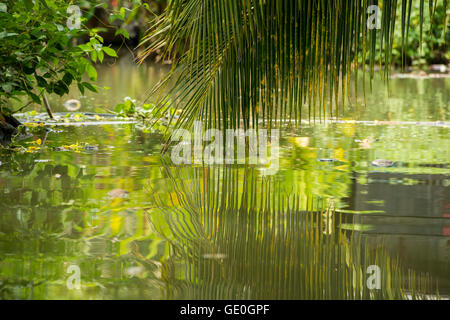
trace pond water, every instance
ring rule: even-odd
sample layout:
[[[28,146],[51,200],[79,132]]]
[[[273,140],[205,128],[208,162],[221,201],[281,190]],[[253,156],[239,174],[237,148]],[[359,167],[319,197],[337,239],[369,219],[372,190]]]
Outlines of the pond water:
[[[1,151],[0,159],[0,298],[41,299],[219,299],[266,298],[272,299],[359,298],[402,298],[414,296],[419,291],[444,297],[450,295],[450,121],[449,97],[450,83],[448,79],[391,79],[389,96],[380,80],[375,82],[372,94],[367,93],[367,107],[348,106],[339,122],[305,123],[299,130],[283,130],[280,141],[280,169],[272,178],[263,178],[256,167],[174,167],[161,153],[161,137],[154,133],[145,133],[133,123],[53,127],[50,131],[35,130],[32,136],[20,142],[29,152]],[[81,97],[74,91],[70,97],[82,101],[80,112],[104,112],[128,96],[142,101],[146,92],[168,70],[169,66],[135,66],[126,58],[115,65],[99,70],[100,93]],[[370,287],[368,280],[374,265],[379,267],[380,286]],[[51,98],[54,112],[65,112],[62,99]],[[375,159],[392,160],[392,165],[382,167],[372,164]]]

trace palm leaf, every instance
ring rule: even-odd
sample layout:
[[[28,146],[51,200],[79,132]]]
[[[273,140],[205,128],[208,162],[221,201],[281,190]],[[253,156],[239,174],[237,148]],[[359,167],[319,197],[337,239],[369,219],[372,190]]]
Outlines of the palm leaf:
[[[317,117],[336,116],[350,97],[351,77],[355,77],[355,91],[357,87],[358,59],[369,59],[370,81],[374,78],[375,53],[377,40],[383,53],[380,64],[390,66],[397,7],[401,6],[402,48],[406,45],[412,0],[335,0],[172,0],[163,15],[157,18],[142,44],[148,47],[141,56],[141,60],[156,50],[163,50],[163,57],[174,60],[172,72],[151,92],[158,95],[158,106],[163,112],[171,106],[181,104],[184,110],[175,127],[190,128],[195,120],[202,120],[206,128],[256,128],[261,125],[271,128],[281,123],[296,124],[303,116],[312,119]],[[382,9],[382,21],[381,30],[367,28],[367,8],[371,5],[379,5]],[[384,68],[383,75],[388,78],[390,68]],[[430,1],[429,12],[433,13],[433,1]],[[424,0],[421,0],[421,13],[424,7]],[[422,31],[423,13],[419,25]]]

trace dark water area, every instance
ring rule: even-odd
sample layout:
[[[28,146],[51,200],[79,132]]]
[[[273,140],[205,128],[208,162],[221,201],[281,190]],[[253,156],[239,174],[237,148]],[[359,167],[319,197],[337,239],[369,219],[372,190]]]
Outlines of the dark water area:
[[[35,131],[31,137],[20,142],[26,152],[0,151],[0,297],[26,299],[237,299],[252,298],[289,299],[406,298],[420,288],[428,294],[446,296],[450,295],[450,119],[449,99],[450,83],[448,79],[391,79],[389,95],[381,81],[376,81],[364,108],[359,100],[348,106],[339,121],[306,123],[299,129],[284,129],[280,137],[279,171],[269,179],[264,178],[258,167],[210,166],[176,167],[161,155],[161,135],[143,132],[136,123],[53,127],[50,131]],[[147,91],[168,71],[168,66],[135,66],[129,61],[124,60],[99,72],[99,93],[82,96],[74,90],[70,98],[81,100],[81,108],[76,112],[105,112],[127,96],[143,102]],[[367,268],[372,265],[381,267],[381,289],[367,289]],[[51,97],[55,112],[67,112],[61,99]],[[73,275],[80,274],[80,288],[73,288]],[[391,160],[381,165],[376,159]]]

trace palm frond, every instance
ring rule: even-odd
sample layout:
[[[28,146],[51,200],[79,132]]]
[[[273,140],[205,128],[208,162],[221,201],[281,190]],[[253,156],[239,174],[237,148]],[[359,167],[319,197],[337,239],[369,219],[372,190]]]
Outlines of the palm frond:
[[[412,0],[335,0],[173,0],[145,38],[142,45],[149,45],[141,57],[142,60],[154,50],[163,50],[163,56],[174,60],[173,69],[152,93],[160,93],[158,106],[162,111],[175,104],[182,104],[183,110],[176,127],[189,128],[195,120],[202,120],[205,127],[226,128],[257,128],[260,124],[269,127],[278,126],[280,120],[294,125],[302,118],[337,116],[340,110],[351,96],[351,77],[355,79],[355,90],[357,90],[358,59],[363,63],[369,59],[370,81],[374,76],[375,55],[377,40],[383,53],[384,77],[388,78],[397,8],[401,6],[402,47],[407,41]],[[368,8],[373,5],[380,6],[382,13],[381,30],[367,28],[367,21],[369,17]],[[433,1],[429,1],[429,12],[433,13]],[[424,0],[420,0],[423,13]],[[421,13],[420,29],[424,17]]]

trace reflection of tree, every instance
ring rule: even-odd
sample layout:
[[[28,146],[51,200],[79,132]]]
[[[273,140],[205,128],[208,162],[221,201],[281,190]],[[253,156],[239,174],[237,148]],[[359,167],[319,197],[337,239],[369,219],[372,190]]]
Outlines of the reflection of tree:
[[[24,181],[29,186],[15,185],[16,180],[11,181],[8,187],[8,193],[0,193],[0,208],[3,208],[3,212],[7,212],[16,211],[22,213],[18,216],[24,217],[22,221],[11,221],[3,225],[3,227],[18,231],[14,226],[18,223],[23,226],[24,231],[34,229],[34,232],[41,231],[46,234],[57,233],[63,230],[61,211],[70,206],[69,200],[80,197],[79,179],[83,177],[81,169],[78,175],[74,176],[69,175],[68,166],[46,164],[36,167],[33,160],[32,170]],[[20,219],[11,215],[5,215],[13,220]]]
[[[338,226],[342,216],[330,209],[324,210],[324,201],[309,199],[304,204],[300,195],[284,193],[276,181],[259,179],[255,170],[234,168],[216,169],[201,168],[189,169],[167,169],[174,192],[171,196],[155,194],[155,201],[159,207],[150,211],[148,217],[157,231],[170,243],[171,253],[161,267],[167,297],[174,298],[215,299],[322,299],[381,298],[401,299],[406,297],[406,290],[414,295],[427,287],[427,281],[420,282],[411,271],[407,275],[396,259],[389,257],[382,246],[371,250],[362,239],[343,232]],[[370,264],[381,267],[381,290],[368,290],[366,283],[368,276],[366,269]]]
[[[140,273],[131,270],[138,268],[135,258],[128,253],[134,243],[145,246],[153,243],[156,237],[147,228],[140,201],[145,198],[142,181],[131,175],[126,179],[122,178],[133,164],[141,169],[145,162],[156,162],[156,157],[147,157],[139,162],[135,159],[121,158],[113,159],[112,163],[101,164],[101,170],[94,170],[77,165],[83,155],[72,152],[53,152],[51,155],[44,153],[49,159],[36,162],[38,158],[43,158],[42,153],[12,153],[11,159],[3,159],[0,174],[0,185],[2,189],[0,193],[0,223],[0,298],[31,299],[40,299],[69,298],[73,299],[108,298],[112,299],[125,298],[138,298],[154,296],[159,287],[149,288],[146,281],[142,281]],[[66,280],[69,275],[66,271],[71,264],[79,265],[82,276],[82,287],[80,291],[67,289]],[[112,199],[106,195],[109,188],[118,184],[119,180],[131,194],[131,199]],[[142,172],[146,180],[159,172],[159,167],[154,167]],[[111,174],[105,171],[104,167],[123,168],[123,172]],[[90,144],[104,145],[105,136],[97,135],[98,142]],[[85,155],[93,162],[97,161],[96,154]],[[129,138],[118,137],[123,140],[115,140],[117,146]],[[100,187],[99,181],[105,181],[106,188]],[[145,148],[152,149],[154,144],[149,143]]]
[[[80,205],[74,207],[72,199],[80,199],[80,180],[87,178],[80,168],[75,175],[67,166],[35,162],[37,155],[29,154],[14,154],[6,164],[3,173],[6,177],[3,189],[8,191],[0,193],[0,241],[1,245],[0,270],[2,280],[0,284],[0,297],[9,298],[17,298],[28,297],[35,298],[44,297],[46,291],[45,286],[64,278],[64,271],[61,267],[65,261],[72,259],[73,249],[78,244],[71,244],[67,231],[72,238],[80,236],[85,223]],[[12,178],[13,175],[20,175],[21,179]],[[45,259],[40,258],[43,254]]]
[[[0,294],[7,298],[33,299],[74,298],[136,298],[149,297],[151,291],[139,277],[127,272],[128,268],[136,267],[135,259],[129,255],[129,243],[138,240],[146,246],[155,238],[147,231],[142,208],[142,199],[146,199],[143,183],[159,174],[158,157],[148,156],[142,157],[142,153],[132,153],[139,142],[139,150],[144,150],[146,154],[153,152],[157,145],[156,136],[135,131],[131,126],[124,126],[124,131],[117,131],[111,126],[98,127],[66,128],[64,134],[51,134],[48,145],[44,143],[45,139],[41,135],[42,143],[40,152],[32,153],[11,152],[5,149],[0,158],[1,163],[0,180]],[[83,150],[79,153],[72,151],[51,151],[53,147],[72,144],[76,141],[106,149],[109,145],[126,150],[135,157],[104,157],[101,153]],[[82,274],[82,288],[80,292],[68,290],[65,281],[68,276],[66,269],[72,263],[80,266]],[[122,187],[131,193],[130,199],[111,199],[107,194],[110,189]],[[87,137],[79,141],[71,137]]]

